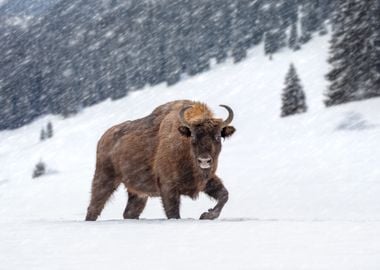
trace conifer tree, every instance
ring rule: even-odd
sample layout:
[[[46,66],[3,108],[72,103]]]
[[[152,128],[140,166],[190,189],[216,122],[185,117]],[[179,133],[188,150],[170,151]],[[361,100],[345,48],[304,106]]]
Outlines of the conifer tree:
[[[344,56],[350,53],[348,47],[342,45],[347,42],[345,39],[345,28],[344,28],[348,10],[348,4],[341,1],[339,3],[339,11],[334,14],[332,26],[333,26],[333,34],[330,43],[330,56],[328,60],[332,67],[326,77],[330,82],[328,90],[326,94],[327,99],[324,101],[326,106],[329,106],[338,104],[348,102],[350,98],[350,92],[354,92],[355,86],[353,86],[351,80],[349,79],[350,75],[348,58]]]
[[[268,54],[271,60],[273,52],[272,47],[272,39],[273,39],[271,35],[267,32],[264,35],[264,52],[267,56]]]
[[[379,28],[373,27],[373,16],[372,12],[375,6],[376,0],[370,0],[365,2],[357,0],[340,0],[338,3],[338,10],[335,14],[333,22],[333,34],[330,47],[330,55],[329,62],[331,65],[331,70],[326,76],[330,83],[329,87],[326,94],[327,99],[325,101],[326,106],[334,105],[376,96],[373,92],[375,86],[373,85],[374,79],[373,73],[376,60],[376,51],[373,40]]]
[[[45,174],[46,174],[46,166],[44,162],[40,161],[35,165],[35,166],[32,176],[32,178],[36,178],[41,176]]]
[[[325,24],[326,23],[321,23],[318,29],[318,34],[321,36],[326,35],[328,32],[327,28]]]
[[[304,2],[301,9],[301,13],[302,15],[300,19],[301,25],[301,29],[300,42],[304,44],[310,40],[312,36],[312,33],[317,31],[319,28],[322,21],[320,15],[321,8],[320,5],[319,1],[314,0],[310,0],[308,1],[304,1]]]
[[[380,11],[380,1],[373,0],[373,8],[370,9],[371,14],[370,17],[370,22],[372,35],[369,44],[369,48],[371,52],[370,59],[370,81],[369,88],[368,97],[375,97],[380,96],[380,21],[379,17]]]
[[[233,6],[232,15],[233,19],[232,22],[233,26],[232,33],[231,55],[233,58],[235,63],[242,61],[247,55],[247,51],[249,47],[249,41],[251,37],[253,31],[249,27],[247,20],[251,15],[248,8],[249,6],[249,1],[241,0],[236,2]]]
[[[233,7],[229,1],[219,0],[212,1],[213,9],[213,14],[211,20],[215,34],[214,39],[214,52],[212,56],[215,58],[218,63],[224,62],[227,58],[231,42],[232,21],[232,17],[233,13],[232,14]]]
[[[297,27],[296,23],[293,23],[291,26],[290,36],[289,37],[288,44],[289,48],[295,51],[300,49],[300,46],[298,40],[298,34]]]
[[[293,64],[291,64],[288,72],[285,79],[285,87],[282,94],[282,100],[281,117],[285,117],[287,116],[306,112],[307,108],[305,95],[301,84]]]
[[[46,137],[48,138],[52,138],[53,136],[53,127],[51,122],[48,122],[46,132]]]
[[[44,141],[46,138],[46,133],[44,129],[45,128],[42,128],[40,134],[40,141]]]
[[[270,3],[267,11],[266,12],[267,23],[266,27],[266,31],[264,37],[264,48],[265,54],[271,56],[282,48],[286,46],[286,35],[284,26],[285,26],[284,22],[281,16],[280,11],[279,5],[275,3]]]

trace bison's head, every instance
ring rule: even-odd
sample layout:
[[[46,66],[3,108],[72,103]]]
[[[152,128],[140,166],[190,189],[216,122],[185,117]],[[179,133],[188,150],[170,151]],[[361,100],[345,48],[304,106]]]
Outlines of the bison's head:
[[[196,160],[197,165],[203,170],[207,171],[211,170],[215,171],[219,154],[221,150],[221,140],[230,136],[235,132],[235,128],[229,125],[233,119],[233,110],[229,107],[225,105],[221,105],[219,106],[226,108],[229,114],[226,120],[211,118],[205,118],[198,121],[188,123],[185,118],[185,112],[193,106],[187,106],[181,109],[179,113],[179,119],[181,124],[178,130],[184,136],[190,138],[192,155]]]

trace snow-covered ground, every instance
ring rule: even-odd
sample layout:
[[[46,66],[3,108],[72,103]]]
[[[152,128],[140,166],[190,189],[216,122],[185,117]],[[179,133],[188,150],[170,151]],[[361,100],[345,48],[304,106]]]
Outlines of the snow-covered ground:
[[[326,83],[328,37],[319,37],[297,52],[285,51],[276,55],[271,62],[262,54],[262,47],[251,50],[248,60],[236,65],[229,63],[213,67],[211,71],[185,80],[171,88],[161,85],[132,93],[122,100],[105,102],[85,110],[77,116],[65,120],[55,116],[48,116],[18,130],[0,132],[0,269],[245,269],[339,269],[380,270],[380,98],[325,109],[322,102]],[[158,105],[171,100],[184,98],[205,101],[213,107],[217,115],[224,117],[226,112],[217,104],[228,104],[234,109],[237,132],[230,140],[225,141],[218,172],[230,192],[230,198],[218,221],[197,221],[200,214],[215,203],[203,195],[196,202],[183,197],[181,210],[182,220],[166,220],[159,199],[150,199],[140,221],[122,221],[122,214],[126,201],[126,193],[121,187],[108,204],[97,222],[83,222],[89,198],[90,187],[95,163],[95,151],[97,140],[106,129],[114,124],[147,115]],[[294,63],[305,89],[309,110],[306,114],[280,119],[281,91],[290,62]],[[48,165],[49,174],[37,179],[30,178],[34,167],[40,159]],[[54,137],[44,142],[39,141],[40,130],[49,120],[53,123]]]

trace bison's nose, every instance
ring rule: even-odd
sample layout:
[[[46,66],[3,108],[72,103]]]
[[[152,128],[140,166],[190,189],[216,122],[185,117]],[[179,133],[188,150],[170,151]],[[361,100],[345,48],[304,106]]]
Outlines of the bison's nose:
[[[211,166],[212,160],[211,156],[207,155],[209,156],[199,157],[198,158],[198,162],[201,169],[209,169]]]

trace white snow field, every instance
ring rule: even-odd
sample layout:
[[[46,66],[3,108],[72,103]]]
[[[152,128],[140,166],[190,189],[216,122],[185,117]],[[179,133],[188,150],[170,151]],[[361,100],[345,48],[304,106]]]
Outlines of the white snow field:
[[[328,36],[316,38],[299,52],[282,51],[271,62],[263,55],[261,46],[249,52],[249,59],[235,65],[230,62],[216,66],[209,72],[187,79],[171,88],[162,85],[131,93],[126,98],[116,101],[107,101],[85,110],[75,117],[64,119],[57,116],[47,116],[17,130],[0,132],[0,269],[113,269],[249,269],[268,270],[277,269],[376,270],[380,268],[380,98],[325,109],[322,102],[327,83],[324,77],[328,69],[327,59]],[[203,194],[196,202],[183,197],[181,209],[182,220],[166,220],[159,199],[150,199],[141,220],[123,220],[122,215],[126,202],[125,189],[119,188],[97,222],[84,222],[94,168],[96,144],[102,133],[113,124],[147,115],[158,105],[176,99],[189,99],[207,102],[221,118],[227,114],[218,104],[229,104],[236,113],[233,123],[238,133],[224,142],[218,172],[230,193],[230,199],[217,221],[198,221],[200,214],[215,204]],[[306,114],[280,119],[281,92],[290,61],[294,63],[305,89],[309,110]],[[55,137],[43,142],[39,141],[40,130],[49,120],[53,123]],[[31,177],[34,166],[40,159],[47,164],[49,174],[35,179]]]

